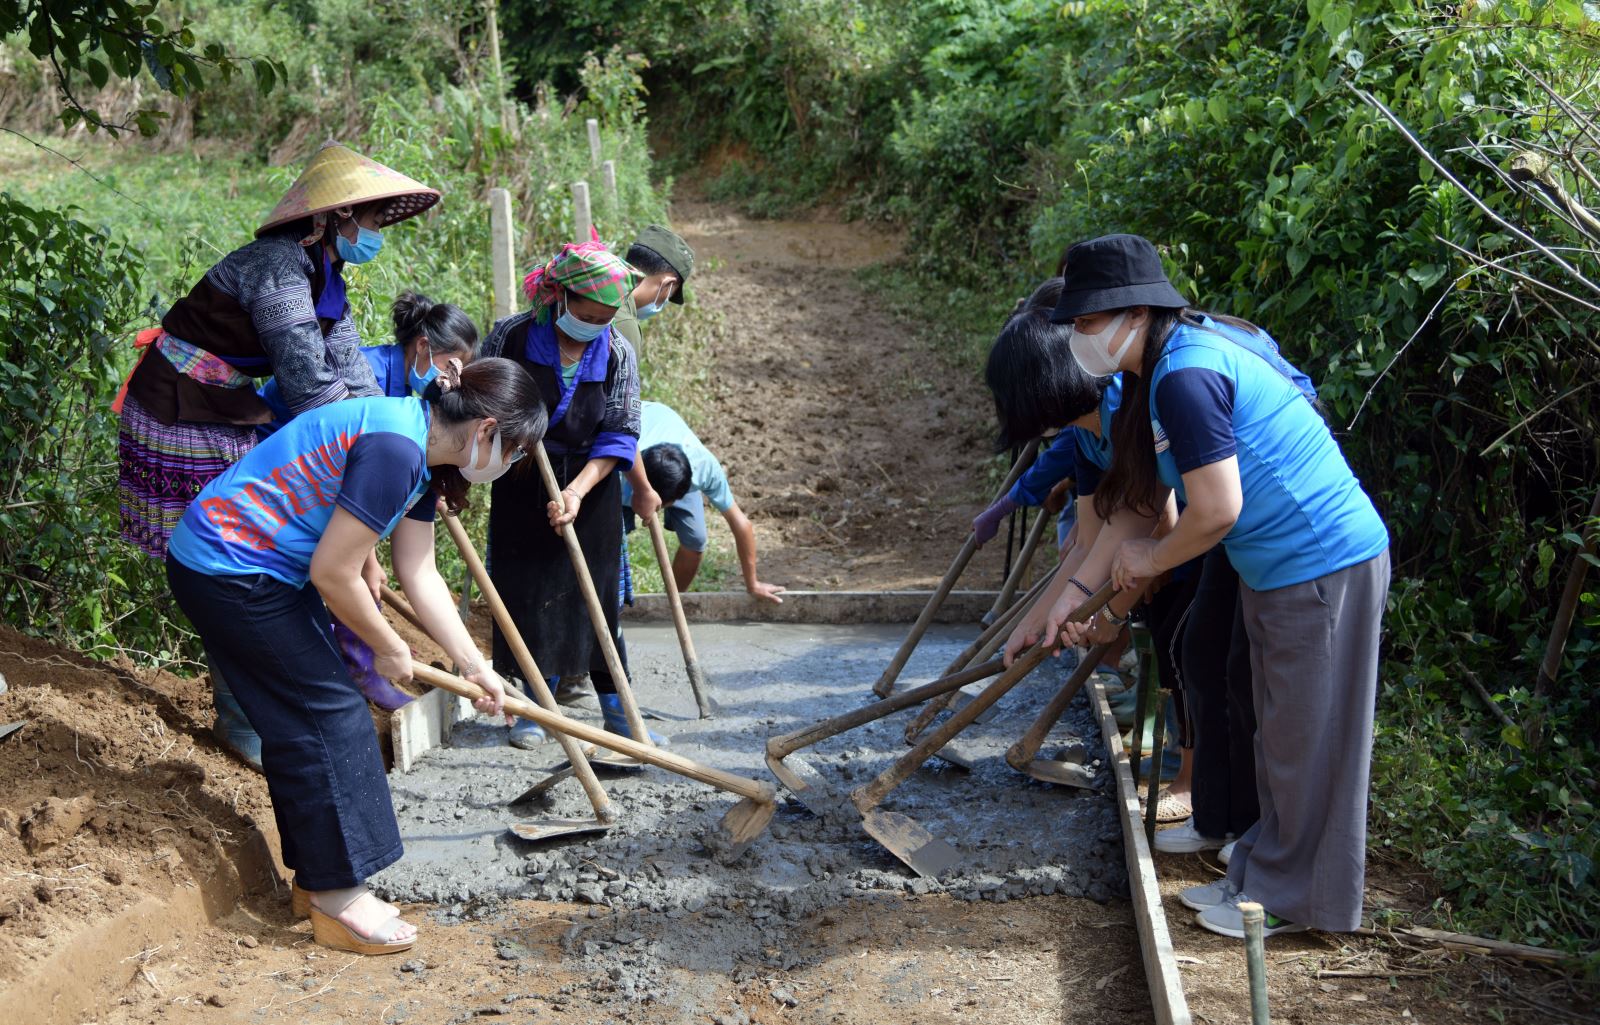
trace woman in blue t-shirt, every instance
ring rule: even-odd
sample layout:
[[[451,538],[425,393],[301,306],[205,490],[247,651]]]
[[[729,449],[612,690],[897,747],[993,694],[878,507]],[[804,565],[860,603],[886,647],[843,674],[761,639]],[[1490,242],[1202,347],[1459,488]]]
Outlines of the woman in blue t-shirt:
[[[1102,513],[1121,508],[1147,512],[1162,507],[1174,492],[1185,507],[1174,528],[1158,540],[1138,536],[1119,543],[1108,571],[1117,587],[1133,587],[1222,543],[1240,577],[1258,723],[1256,742],[1260,819],[1237,843],[1226,879],[1183,894],[1204,927],[1228,935],[1243,935],[1239,903],[1252,899],[1266,908],[1268,933],[1313,928],[1347,932],[1359,924],[1363,896],[1366,812],[1380,626],[1390,575],[1387,530],[1301,384],[1285,371],[1266,333],[1244,321],[1194,312],[1167,279],[1153,245],[1138,236],[1110,235],[1071,247],[1056,322],[1073,323],[1072,354],[1090,374],[1123,376],[1123,406],[1113,425],[1113,463],[1094,495]]]
[[[366,890],[363,880],[402,857],[402,846],[366,702],[350,676],[330,636],[330,611],[374,650],[376,671],[397,684],[411,679],[410,650],[375,607],[361,570],[378,541],[392,535],[393,569],[425,628],[467,677],[485,689],[479,710],[499,714],[506,689],[465,630],[435,563],[432,522],[437,493],[452,509],[464,506],[468,484],[494,481],[543,437],[547,418],[532,377],[508,359],[453,363],[419,398],[350,399],[303,413],[210,483],[187,509],[168,545],[169,585],[262,738],[261,758],[282,842],[284,862],[295,871],[296,897],[305,892],[316,942],[360,953],[387,953],[411,947],[417,931]]]

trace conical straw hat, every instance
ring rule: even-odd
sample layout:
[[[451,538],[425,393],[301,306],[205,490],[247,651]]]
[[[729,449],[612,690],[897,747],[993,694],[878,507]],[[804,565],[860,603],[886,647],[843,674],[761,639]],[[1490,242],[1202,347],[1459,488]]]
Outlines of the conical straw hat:
[[[381,199],[391,199],[380,215],[379,228],[386,227],[423,212],[441,200],[439,192],[331,140],[317,152],[256,233],[258,237],[272,229],[308,216]]]

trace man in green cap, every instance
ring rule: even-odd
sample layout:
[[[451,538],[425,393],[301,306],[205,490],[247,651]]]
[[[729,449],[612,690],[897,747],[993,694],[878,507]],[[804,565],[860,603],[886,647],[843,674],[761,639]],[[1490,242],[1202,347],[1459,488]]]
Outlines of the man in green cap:
[[[651,225],[642,231],[626,253],[625,261],[641,275],[641,279],[611,321],[611,326],[630,342],[637,352],[641,345],[640,323],[661,312],[668,302],[680,305],[684,303],[684,286],[694,268],[694,253],[681,236],[660,225]]]

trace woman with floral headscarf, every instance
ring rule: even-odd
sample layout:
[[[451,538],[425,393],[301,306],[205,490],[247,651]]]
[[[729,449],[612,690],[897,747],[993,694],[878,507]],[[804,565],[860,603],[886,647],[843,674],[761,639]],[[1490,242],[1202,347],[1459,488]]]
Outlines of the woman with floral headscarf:
[[[159,327],[140,333],[141,355],[113,405],[120,415],[118,488],[122,536],[155,559],[165,559],[170,537],[193,498],[211,481],[255,447],[257,426],[271,421],[273,415],[254,387],[257,379],[273,376],[292,416],[342,399],[382,395],[369,363],[359,353],[360,341],[346,300],[343,267],[370,261],[382,247],[381,229],[421,213],[439,201],[440,193],[332,141],[320,149],[248,243],[225,256],[164,314]],[[210,674],[218,710],[217,739],[259,770],[260,740],[214,665]]]
[[[482,356],[504,356],[526,367],[539,387],[550,419],[545,441],[562,495],[564,511],[558,512],[537,473],[511,475],[494,482],[488,530],[492,579],[542,672],[554,677],[590,674],[609,730],[632,736],[560,532],[569,523],[575,530],[598,595],[617,595],[622,574],[622,532],[619,470],[630,469],[636,457],[640,422],[640,400],[636,356],[630,344],[609,325],[639,280],[636,272],[598,241],[570,244],[523,282],[532,308],[497,323],[482,346]],[[494,636],[494,664],[503,675],[521,677],[513,656],[497,626]],[[519,721],[509,739],[514,746],[531,749],[546,739],[537,724]],[[618,641],[617,603],[604,602],[609,632]]]

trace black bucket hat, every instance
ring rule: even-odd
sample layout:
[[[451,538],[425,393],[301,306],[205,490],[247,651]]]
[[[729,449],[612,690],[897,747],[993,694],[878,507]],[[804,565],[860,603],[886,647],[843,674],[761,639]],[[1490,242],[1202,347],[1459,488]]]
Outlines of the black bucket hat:
[[[1061,297],[1050,316],[1053,323],[1066,323],[1081,315],[1135,306],[1182,308],[1190,305],[1168,280],[1155,247],[1143,237],[1126,234],[1113,234],[1075,244],[1068,251],[1063,270],[1064,285]]]

